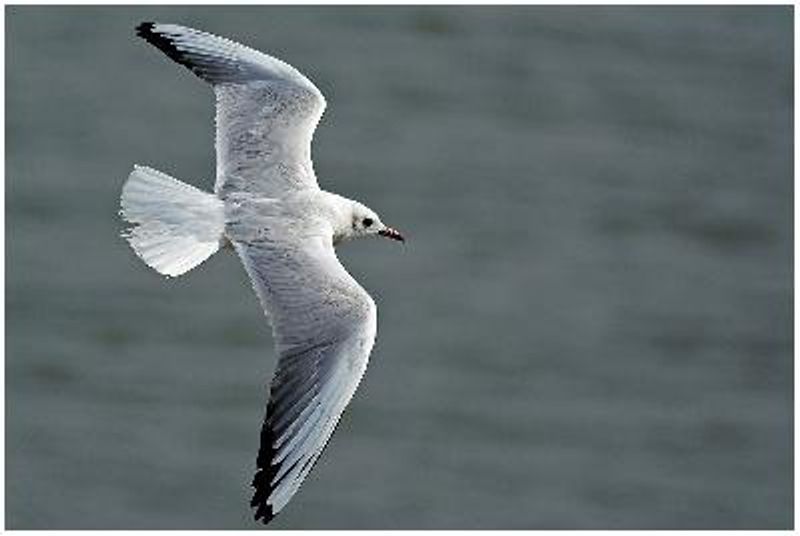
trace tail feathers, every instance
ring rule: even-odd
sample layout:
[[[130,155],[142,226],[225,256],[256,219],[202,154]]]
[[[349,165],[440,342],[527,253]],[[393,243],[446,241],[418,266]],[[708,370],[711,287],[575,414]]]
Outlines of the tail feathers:
[[[149,266],[164,275],[176,277],[190,270],[204,261],[219,249],[224,230],[224,211],[222,201],[214,195],[202,191],[156,170],[142,166],[135,166],[122,190],[120,215],[133,226],[121,235],[126,238],[137,255]]]

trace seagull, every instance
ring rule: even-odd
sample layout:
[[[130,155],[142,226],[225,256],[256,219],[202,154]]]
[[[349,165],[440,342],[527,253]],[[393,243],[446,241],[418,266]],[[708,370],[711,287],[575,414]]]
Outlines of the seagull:
[[[251,504],[255,520],[266,524],[286,506],[316,463],[365,372],[378,329],[376,303],[339,262],[333,247],[346,240],[375,236],[404,241],[400,232],[384,224],[375,212],[363,204],[319,188],[310,154],[311,138],[327,104],[321,92],[309,79],[287,63],[227,39],[180,25],[145,22],[138,25],[135,33],[212,86],[216,100],[216,178],[213,195],[146,166],[135,166],[122,188],[120,215],[131,225],[122,233],[138,257],[159,273],[174,278],[197,266],[221,248],[234,250],[240,259],[272,327],[278,361],[261,430]]]

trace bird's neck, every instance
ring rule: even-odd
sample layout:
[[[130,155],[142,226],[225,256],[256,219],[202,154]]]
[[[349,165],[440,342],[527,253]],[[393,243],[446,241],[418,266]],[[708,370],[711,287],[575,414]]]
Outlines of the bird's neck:
[[[325,191],[320,191],[317,193],[318,205],[321,215],[331,227],[333,235],[333,243],[337,244],[342,241],[352,237],[353,207],[353,201],[342,196]]]

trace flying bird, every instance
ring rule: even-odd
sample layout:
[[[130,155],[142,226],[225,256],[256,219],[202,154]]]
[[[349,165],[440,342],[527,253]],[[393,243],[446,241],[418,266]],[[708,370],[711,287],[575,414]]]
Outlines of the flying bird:
[[[122,190],[120,214],[131,226],[122,233],[136,254],[149,266],[165,276],[176,277],[196,267],[221,248],[232,248],[241,260],[272,328],[278,359],[261,431],[251,503],[255,519],[267,523],[287,505],[318,459],[365,372],[376,335],[377,317],[375,302],[338,261],[334,246],[348,239],[375,236],[404,241],[400,232],[384,224],[376,212],[360,203],[319,188],[310,154],[311,138],[327,104],[321,92],[309,79],[287,63],[222,37],[179,25],[144,22],[135,28],[138,35],[212,86],[216,100],[216,178],[213,195],[146,166],[134,166]]]

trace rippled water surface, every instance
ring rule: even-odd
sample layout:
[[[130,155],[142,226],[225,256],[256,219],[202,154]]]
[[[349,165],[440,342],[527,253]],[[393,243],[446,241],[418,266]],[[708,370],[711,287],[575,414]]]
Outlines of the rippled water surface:
[[[214,170],[211,91],[132,34],[135,23],[150,19],[179,22],[235,38],[292,62],[314,80],[330,101],[314,144],[315,163],[323,186],[363,200],[411,237],[405,247],[373,240],[343,246],[340,257],[380,305],[379,336],[366,377],[321,461],[275,524],[276,528],[789,528],[792,521],[792,8],[545,8],[541,7],[193,8],[7,7],[6,16],[6,521],[10,528],[255,528],[247,504],[268,380],[275,365],[271,336],[240,264],[225,252],[184,277],[167,281],[142,265],[119,237],[118,194],[133,163],[150,165],[208,189]]]

